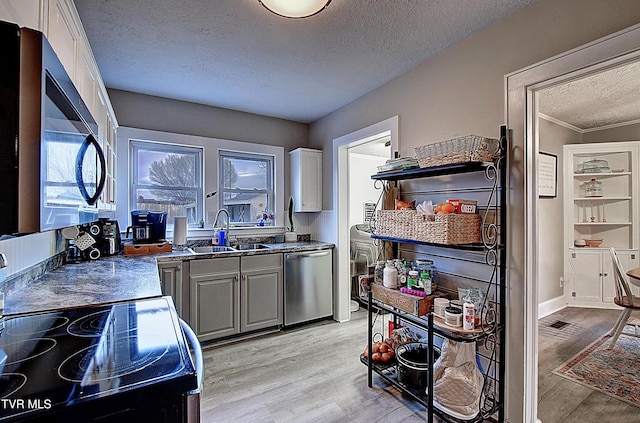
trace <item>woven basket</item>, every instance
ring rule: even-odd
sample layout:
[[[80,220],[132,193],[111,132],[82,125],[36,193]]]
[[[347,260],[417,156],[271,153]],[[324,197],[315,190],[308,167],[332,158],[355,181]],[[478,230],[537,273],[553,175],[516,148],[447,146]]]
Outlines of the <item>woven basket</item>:
[[[413,239],[413,234],[414,218],[418,213],[414,210],[380,210],[377,212],[376,227],[375,235],[396,238],[409,239]]]
[[[420,215],[416,214],[414,217],[414,232],[411,239],[423,242],[451,245],[481,243],[481,217],[477,214],[451,214],[429,215]]]
[[[416,156],[421,168],[441,166],[443,165],[472,162],[492,162],[497,154],[499,149],[499,141],[496,139],[487,138],[475,135],[469,135],[462,137],[448,140],[415,148]]]

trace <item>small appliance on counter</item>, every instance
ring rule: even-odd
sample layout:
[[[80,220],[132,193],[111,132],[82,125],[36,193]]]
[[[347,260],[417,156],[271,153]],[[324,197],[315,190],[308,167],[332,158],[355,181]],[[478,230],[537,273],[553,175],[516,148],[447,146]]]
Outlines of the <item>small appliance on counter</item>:
[[[166,212],[143,210],[135,210],[131,212],[131,226],[127,227],[126,236],[128,239],[130,230],[132,237],[134,243],[156,243],[160,241],[164,241],[166,237],[166,226],[167,214]]]
[[[70,240],[70,244],[67,259],[70,262],[75,262],[100,259],[100,257],[114,255],[120,253],[121,249],[121,237],[118,222],[112,219],[100,218],[97,221],[85,224],[67,227],[62,230],[62,234],[65,238]]]

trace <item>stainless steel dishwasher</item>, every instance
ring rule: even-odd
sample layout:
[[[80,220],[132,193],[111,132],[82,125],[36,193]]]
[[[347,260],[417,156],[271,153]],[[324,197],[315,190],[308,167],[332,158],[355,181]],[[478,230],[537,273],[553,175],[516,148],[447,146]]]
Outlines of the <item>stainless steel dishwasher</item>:
[[[333,287],[332,250],[315,251],[292,253],[285,253],[284,312],[284,325],[286,326],[326,317],[333,315]]]

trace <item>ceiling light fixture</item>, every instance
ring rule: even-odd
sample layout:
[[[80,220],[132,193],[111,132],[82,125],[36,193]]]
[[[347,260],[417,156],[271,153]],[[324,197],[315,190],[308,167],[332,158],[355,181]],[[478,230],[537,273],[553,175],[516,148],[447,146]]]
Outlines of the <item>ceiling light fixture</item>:
[[[280,16],[290,18],[304,18],[314,15],[318,13],[328,6],[331,0],[258,0],[259,3],[271,12]]]

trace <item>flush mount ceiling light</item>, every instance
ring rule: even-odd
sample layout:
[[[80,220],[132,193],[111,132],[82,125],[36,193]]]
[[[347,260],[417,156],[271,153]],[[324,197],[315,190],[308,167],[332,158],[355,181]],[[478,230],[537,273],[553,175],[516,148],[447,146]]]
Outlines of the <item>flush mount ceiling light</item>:
[[[331,0],[258,0],[259,3],[272,13],[289,18],[303,18],[315,15],[327,7]]]

